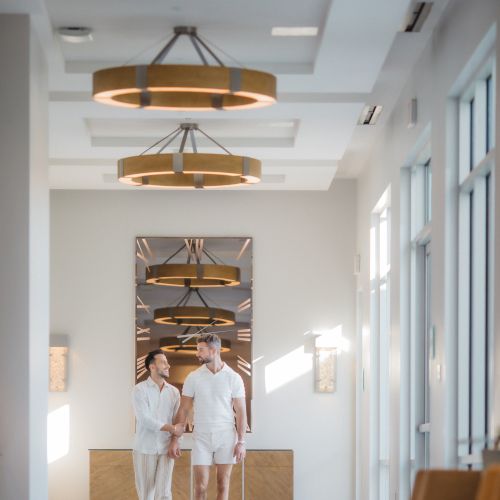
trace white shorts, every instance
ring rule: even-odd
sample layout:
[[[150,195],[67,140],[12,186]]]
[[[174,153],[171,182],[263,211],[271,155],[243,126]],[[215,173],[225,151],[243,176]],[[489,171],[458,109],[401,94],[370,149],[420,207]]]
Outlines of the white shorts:
[[[209,466],[213,464],[235,464],[234,450],[237,439],[237,434],[235,429],[227,429],[209,432],[202,432],[195,429],[193,433],[193,446],[191,454],[191,462],[193,466],[198,465],[205,465]]]

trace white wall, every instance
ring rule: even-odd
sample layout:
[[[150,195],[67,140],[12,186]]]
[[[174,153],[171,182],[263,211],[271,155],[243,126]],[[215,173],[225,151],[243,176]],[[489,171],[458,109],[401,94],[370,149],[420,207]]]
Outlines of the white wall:
[[[1,14],[0,19],[0,63],[4,69],[0,81],[0,170],[3,180],[0,184],[0,280],[3,285],[0,299],[0,499],[5,500],[45,500],[47,495],[46,431],[48,366],[47,356],[48,348],[49,217],[47,133],[48,111],[47,68],[39,41],[33,31],[29,15],[11,15]]]
[[[352,351],[340,356],[336,394],[315,394],[313,389],[312,356],[313,337],[304,333],[314,329],[341,326],[343,335],[354,343],[354,298],[353,256],[355,248],[356,190],[354,181],[337,181],[330,192],[313,193],[293,192],[97,192],[58,191],[51,193],[52,239],[51,332],[70,336],[69,389],[67,393],[50,395],[50,410],[70,404],[70,452],[49,466],[51,500],[83,500],[88,498],[88,448],[130,448],[133,422],[129,396],[134,378],[134,238],[138,235],[165,236],[248,236],[254,237],[254,359],[262,357],[254,366],[253,434],[248,438],[248,447],[255,449],[293,449],[295,453],[295,500],[331,500],[333,491],[340,500],[352,500],[354,491],[354,355]],[[292,380],[274,392],[266,393],[266,366],[301,347],[305,350],[286,371]],[[308,371],[294,378],[301,367]]]
[[[365,369],[366,390],[362,392],[360,380],[356,386],[361,402],[361,437],[360,475],[357,480],[361,500],[368,499],[369,459],[369,411],[370,391],[378,389],[370,385],[369,342],[375,340],[370,338],[369,279],[369,246],[370,214],[385,189],[392,185],[392,202],[391,323],[391,489],[390,498],[408,499],[409,491],[399,486],[400,469],[409,468],[406,443],[400,440],[401,433],[409,432],[405,397],[408,387],[401,385],[401,375],[406,367],[401,362],[399,345],[409,333],[405,324],[400,322],[400,312],[404,312],[403,300],[407,291],[400,286],[400,243],[401,222],[400,211],[406,201],[400,198],[400,169],[408,163],[426,128],[431,127],[433,183],[432,248],[432,315],[436,333],[436,358],[432,365],[431,400],[431,467],[452,467],[456,461],[456,381],[457,367],[454,340],[456,333],[456,261],[454,257],[456,245],[456,207],[453,202],[455,186],[454,182],[455,162],[450,139],[454,134],[454,125],[449,116],[452,96],[460,87],[454,86],[487,33],[500,19],[500,3],[496,0],[457,1],[449,2],[447,10],[418,63],[415,67],[386,126],[377,132],[376,146],[367,156],[366,168],[358,183],[357,230],[357,245],[362,261],[362,272],[357,284],[363,296],[362,328],[364,344],[358,348],[365,354],[360,361]],[[409,99],[418,98],[418,125],[412,129],[407,128]],[[497,158],[499,158],[499,130],[500,104],[497,76]],[[497,264],[496,291],[496,311],[498,324],[500,304],[499,297],[500,275]],[[500,191],[500,175],[496,175],[497,204]],[[499,242],[499,216],[496,220],[496,237]],[[437,378],[437,365],[442,369],[442,381]],[[497,39],[497,69],[498,63],[499,43]],[[500,416],[497,410],[497,423]]]

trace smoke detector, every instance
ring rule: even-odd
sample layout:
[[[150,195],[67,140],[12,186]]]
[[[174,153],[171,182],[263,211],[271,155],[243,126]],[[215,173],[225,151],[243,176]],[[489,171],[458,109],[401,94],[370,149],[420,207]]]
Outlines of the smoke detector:
[[[87,27],[83,27],[72,26],[68,27],[61,27],[56,30],[62,40],[66,42],[73,43],[81,43],[88,42],[93,40],[92,34],[92,30]]]

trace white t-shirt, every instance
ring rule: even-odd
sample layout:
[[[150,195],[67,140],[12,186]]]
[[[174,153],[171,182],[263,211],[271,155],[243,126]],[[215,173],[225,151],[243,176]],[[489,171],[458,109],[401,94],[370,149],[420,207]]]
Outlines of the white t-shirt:
[[[242,377],[225,363],[223,367],[219,372],[213,374],[205,364],[189,374],[184,382],[182,396],[194,398],[194,426],[196,431],[208,432],[228,428],[234,428],[235,422],[232,400],[238,398],[245,398],[245,390]]]

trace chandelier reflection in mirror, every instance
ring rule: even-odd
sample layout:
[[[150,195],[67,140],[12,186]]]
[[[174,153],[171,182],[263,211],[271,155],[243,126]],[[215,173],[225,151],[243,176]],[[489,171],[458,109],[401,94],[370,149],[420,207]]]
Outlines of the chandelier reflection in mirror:
[[[252,318],[252,239],[244,237],[208,237],[204,238],[156,237],[137,237],[136,242],[136,382],[145,380],[149,375],[143,364],[148,352],[157,349],[165,351],[171,368],[168,382],[180,389],[188,373],[200,366],[196,353],[196,339],[204,333],[215,333],[222,339],[222,360],[242,376],[247,394],[247,412],[251,419],[252,377],[252,341],[253,337]]]

